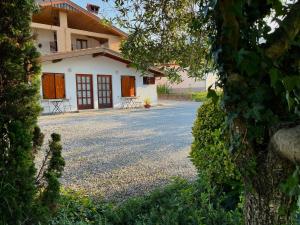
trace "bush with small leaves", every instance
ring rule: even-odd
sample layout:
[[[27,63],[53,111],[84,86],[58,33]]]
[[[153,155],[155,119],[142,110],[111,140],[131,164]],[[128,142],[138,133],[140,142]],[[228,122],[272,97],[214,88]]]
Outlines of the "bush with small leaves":
[[[241,183],[239,179],[239,174],[232,162],[226,142],[227,142],[225,131],[225,115],[218,102],[215,105],[210,99],[200,107],[198,111],[197,118],[194,124],[193,131],[194,140],[192,146],[190,154],[191,159],[198,171],[199,177],[202,181],[207,183],[209,190],[214,190],[215,194],[227,193],[224,199],[224,206],[231,209],[236,207],[236,204],[239,202],[241,190]]]
[[[59,134],[53,133],[51,136],[52,140],[49,143],[49,150],[47,154],[49,155],[49,160],[47,169],[44,171],[43,175],[43,179],[45,184],[45,188],[41,196],[41,200],[43,204],[53,211],[55,211],[60,195],[60,183],[58,179],[60,178],[64,169],[65,163],[65,162],[61,154],[62,148],[60,141],[61,139]]]
[[[30,25],[32,13],[35,9],[34,0],[11,0],[9,1],[0,1],[0,108],[0,213],[0,224],[30,224],[34,208],[35,200],[37,189],[35,185],[35,174],[36,170],[34,164],[33,138],[35,127],[37,123],[37,118],[40,112],[39,99],[39,72],[40,70],[38,60],[39,55],[31,39],[31,32]]]

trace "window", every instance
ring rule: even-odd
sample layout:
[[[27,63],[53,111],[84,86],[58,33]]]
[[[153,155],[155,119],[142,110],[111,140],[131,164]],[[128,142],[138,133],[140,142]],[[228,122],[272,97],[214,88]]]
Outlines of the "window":
[[[87,40],[79,39],[77,39],[76,42],[76,49],[86,49],[88,47],[87,44]]]
[[[50,44],[50,52],[57,52],[58,48],[57,50],[57,35],[55,31],[54,31],[53,35],[54,33],[54,39],[53,40],[55,41],[51,41]]]
[[[155,77],[143,77],[143,84],[146,85],[155,84]]]
[[[121,79],[121,83],[122,97],[132,97],[136,95],[135,84],[135,77],[133,76],[122,76]]]
[[[42,77],[43,99],[60,99],[65,98],[65,85],[64,74],[45,73]]]

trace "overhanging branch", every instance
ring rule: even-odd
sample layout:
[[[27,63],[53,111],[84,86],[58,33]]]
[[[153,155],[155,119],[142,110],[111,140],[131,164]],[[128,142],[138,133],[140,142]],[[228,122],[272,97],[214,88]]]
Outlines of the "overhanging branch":
[[[295,37],[299,34],[300,30],[300,1],[298,1],[298,2],[291,6],[290,12],[289,12],[280,25],[280,27],[272,34],[271,39],[269,44],[267,41],[267,46],[269,46],[266,50],[266,54],[269,58],[273,59],[277,59],[278,58],[287,51],[290,45],[291,41],[295,39]]]

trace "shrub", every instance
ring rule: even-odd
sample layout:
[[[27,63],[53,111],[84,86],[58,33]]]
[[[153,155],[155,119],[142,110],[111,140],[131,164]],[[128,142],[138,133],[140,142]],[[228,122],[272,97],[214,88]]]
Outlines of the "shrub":
[[[0,224],[19,224],[30,223],[30,215],[32,215],[34,204],[34,200],[37,190],[35,184],[35,172],[32,140],[34,130],[40,110],[39,103],[39,66],[37,62],[39,55],[36,50],[31,39],[31,34],[30,25],[32,13],[34,9],[34,0],[20,1],[11,0],[13,1],[0,1],[0,7],[1,11],[0,20],[0,79],[0,213]]]
[[[162,189],[157,190],[144,197],[130,199],[119,207],[116,211],[116,220],[113,221],[113,224],[120,225],[157,224],[166,225],[183,224],[181,225],[192,224],[202,224],[204,225],[219,224],[227,225],[232,224],[241,224],[240,213],[238,210],[234,211],[225,211],[217,204],[211,204],[212,199],[208,193],[204,191],[203,184],[200,182],[189,183],[188,181],[178,178],[171,184]]]
[[[227,208],[235,208],[240,199],[241,185],[239,178],[239,174],[231,160],[226,143],[226,135],[223,133],[224,129],[225,115],[220,106],[213,103],[209,100],[200,107],[198,111],[197,118],[194,124],[193,131],[194,140],[192,146],[190,154],[191,159],[198,171],[199,178],[208,184],[208,189],[214,189],[216,196],[225,193],[223,205]]]
[[[109,224],[105,216],[109,216],[112,210],[110,205],[101,201],[93,199],[79,192],[75,192],[70,190],[63,190],[59,201],[60,205],[57,212],[48,225],[94,225],[92,224],[99,225],[107,225]]]
[[[175,224],[188,225],[198,224],[207,225],[215,224],[230,225],[237,225],[241,224],[241,215],[238,210],[226,211],[217,204],[211,204],[211,200],[209,194],[203,192],[202,184],[198,182],[189,183],[188,181],[180,179],[176,179],[173,183],[162,189],[158,189],[143,197],[132,198],[118,205],[114,205],[110,204],[71,192],[65,192],[61,200],[61,207],[55,218],[51,221],[51,225],[87,224],[112,225],[139,225],[143,224],[148,225],[177,225]]]
[[[51,136],[52,139],[49,143],[49,149],[46,154],[46,157],[49,158],[48,166],[46,170],[42,173],[43,175],[43,187],[44,189],[41,196],[41,200],[43,205],[46,206],[53,211],[56,209],[58,200],[59,200],[60,186],[59,180],[58,180],[62,175],[63,169],[64,171],[65,162],[61,154],[62,147],[60,143],[61,138],[59,134],[53,133]]]
[[[170,87],[166,84],[162,84],[164,85],[157,85],[157,93],[160,94],[170,94]]]
[[[55,187],[54,183],[57,176],[50,181],[49,179],[43,189],[39,189],[40,185],[36,180],[36,170],[34,162],[35,155],[41,148],[44,137],[37,125],[37,118],[40,112],[39,96],[40,84],[40,76],[39,78],[40,67],[38,61],[39,54],[34,46],[31,36],[31,31],[30,26],[32,14],[36,9],[34,0],[12,0],[10,1],[0,1],[0,7],[1,11],[0,20],[0,85],[0,213],[0,224],[10,225],[23,224],[38,224],[39,222],[47,220],[47,214],[50,209],[50,204],[42,204],[38,194],[39,192],[50,191],[57,193],[57,182]],[[45,162],[50,162],[48,169],[44,170],[45,174],[49,174],[52,170],[51,162],[59,158],[53,149],[51,149],[52,154]],[[56,195],[51,197],[51,201],[55,201]]]

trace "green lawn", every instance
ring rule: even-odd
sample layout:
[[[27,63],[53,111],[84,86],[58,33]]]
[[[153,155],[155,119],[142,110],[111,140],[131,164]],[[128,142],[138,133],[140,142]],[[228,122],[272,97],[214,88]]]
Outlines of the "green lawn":
[[[207,96],[208,92],[207,91],[204,91],[200,92],[196,92],[192,93],[192,100],[198,102],[204,102],[208,100]],[[221,91],[216,91],[219,96],[222,92],[223,91]]]

